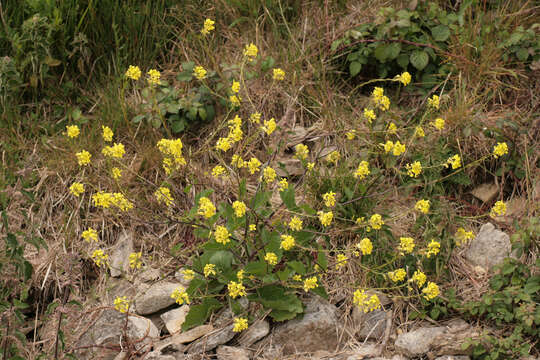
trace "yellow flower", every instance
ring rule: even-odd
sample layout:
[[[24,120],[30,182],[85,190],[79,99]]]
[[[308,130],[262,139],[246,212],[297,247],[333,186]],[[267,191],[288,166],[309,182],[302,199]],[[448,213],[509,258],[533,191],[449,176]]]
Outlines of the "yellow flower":
[[[255,231],[257,228],[255,224],[249,224],[249,231]]]
[[[212,170],[212,176],[217,178],[222,175],[225,174],[226,171],[224,167],[220,165],[216,165]]]
[[[400,237],[400,240],[399,251],[404,252],[408,254],[412,253],[413,250],[415,246],[414,239],[410,237]]]
[[[277,264],[278,258],[276,254],[272,252],[268,252],[265,256],[264,260],[270,265],[272,266]]]
[[[372,243],[369,238],[363,238],[356,246],[362,253],[362,255],[370,255],[372,252],[373,247]]]
[[[252,175],[256,172],[260,171],[260,170],[261,163],[257,158],[253,157],[248,161],[247,165],[249,170]]]
[[[497,201],[491,210],[490,215],[491,217],[502,216],[506,214],[507,209],[506,204],[502,201]]]
[[[345,266],[348,262],[348,257],[343,254],[338,254],[336,259],[336,263],[335,267],[337,271],[338,270]]]
[[[280,81],[284,80],[285,76],[285,72],[280,68],[274,68],[273,71],[273,79],[277,81]]]
[[[77,197],[84,192],[84,184],[78,182],[74,182],[70,187],[69,189],[71,194],[72,194]]]
[[[78,126],[76,125],[68,125],[67,127],[66,125],[66,130],[67,136],[71,138],[75,138],[79,136],[80,132],[80,130]]]
[[[208,277],[212,275],[217,275],[216,270],[216,265],[214,264],[206,264],[204,267],[203,272],[205,277]]]
[[[244,56],[247,57],[250,62],[254,60],[257,56],[258,52],[258,48],[252,43],[249,43],[251,44],[245,46],[244,52]]]
[[[280,246],[280,248],[281,248],[287,251],[291,249],[295,246],[295,239],[290,235],[281,235],[281,239],[282,239]]]
[[[92,228],[88,228],[87,230],[83,231],[82,236],[83,239],[88,242],[94,241],[97,242],[98,240],[98,235],[96,230]]]
[[[219,138],[216,144],[216,149],[220,150],[225,152],[229,150],[231,147],[232,146],[230,140],[227,138]]]
[[[201,197],[199,200],[198,216],[199,215],[203,216],[208,219],[215,215],[216,211],[216,209],[214,205],[211,201],[211,200],[206,197]]]
[[[277,176],[276,171],[272,168],[268,166],[263,170],[263,178],[265,182],[269,184],[273,182],[276,178]]]
[[[346,132],[346,136],[348,140],[354,140],[356,136],[356,130],[352,129],[354,130],[349,130],[351,131]]]
[[[365,220],[365,217],[358,217],[355,221],[356,224],[358,225],[362,225]]]
[[[316,276],[312,276],[314,277],[306,278],[303,283],[303,287],[305,292],[309,292],[309,290],[319,287],[317,282],[318,280]]]
[[[373,101],[381,110],[385,111],[389,109],[390,103],[390,99],[386,96],[384,94],[384,89],[379,87],[375,87],[372,93],[372,97]]]
[[[102,126],[102,136],[104,140],[104,141],[111,142],[114,134],[110,127],[106,126]]]
[[[422,291],[423,294],[425,299],[430,300],[438,296],[439,294],[439,288],[436,284],[432,282],[428,282],[428,283],[424,289]]]
[[[291,230],[298,231],[302,230],[303,223],[302,221],[297,215],[293,216],[288,225]]]
[[[470,240],[474,238],[474,235],[472,231],[468,231],[468,232],[463,228],[459,227],[461,228],[458,228],[456,233],[455,236],[456,240],[456,244],[457,246],[461,246],[466,243]]]
[[[237,217],[239,218],[244,216],[246,212],[246,208],[247,208],[244,202],[240,201],[234,201],[232,205],[234,211],[236,216]]]
[[[332,207],[335,206],[336,201],[335,197],[336,193],[331,191],[326,193],[322,196],[326,206],[328,207]]]
[[[207,71],[203,68],[205,67],[200,66],[196,66],[194,69],[194,76],[199,80],[201,80],[205,78],[207,74]]]
[[[297,274],[295,275],[291,278],[295,281],[302,281],[301,278],[301,276]]]
[[[278,185],[279,185],[279,191],[283,191],[287,189],[289,185],[287,179],[285,178],[281,178]]]
[[[373,229],[377,230],[381,229],[382,225],[384,225],[384,221],[382,219],[381,215],[377,214],[375,214],[371,216],[369,220],[369,224]]]
[[[178,305],[182,305],[185,301],[186,304],[190,304],[190,300],[185,288],[183,286],[179,286],[172,292],[171,296],[175,301]]]
[[[370,174],[369,163],[366,161],[361,161],[358,167],[354,173],[354,177],[359,179],[362,180],[368,175]]]
[[[394,271],[388,272],[388,277],[389,277],[391,281],[396,283],[404,280],[406,276],[406,273],[404,269],[402,268],[401,268]]]
[[[420,288],[424,285],[427,279],[426,275],[421,271],[417,270],[416,270],[413,275],[413,276],[411,280],[414,282],[416,282],[417,286]]]
[[[230,233],[229,233],[227,228],[223,226],[219,225],[217,226],[216,227],[216,231],[215,229],[214,234],[216,242],[225,245],[229,242],[230,242]]]
[[[119,179],[122,175],[122,170],[117,167],[113,167],[111,171],[111,175],[115,180]]]
[[[122,313],[126,313],[129,309],[129,301],[128,301],[126,296],[121,296],[123,297],[116,297],[114,301],[114,306],[116,310]]]
[[[454,169],[457,169],[461,167],[461,159],[459,155],[457,154],[449,158],[444,166],[446,167],[451,166],[453,170]]]
[[[318,212],[318,216],[321,223],[324,227],[326,227],[330,225],[333,219],[333,215],[332,211],[327,212],[319,211]]]
[[[428,200],[423,199],[418,201],[417,201],[415,205],[415,209],[420,212],[426,214],[429,212],[430,206],[430,201]]]
[[[416,126],[415,132],[415,136],[420,137],[425,137],[425,133],[422,127],[418,126],[417,128]]]
[[[240,82],[236,81],[233,80],[231,87],[231,91],[234,93],[239,93],[240,87]]]
[[[88,151],[84,150],[81,151],[75,154],[77,158],[78,162],[79,165],[82,166],[88,165],[90,163],[91,155]]]
[[[228,284],[228,288],[229,296],[234,299],[235,298],[240,296],[244,296],[248,293],[246,293],[244,285],[240,282],[230,281]]]
[[[506,154],[508,154],[508,147],[506,143],[504,142],[500,143],[500,142],[495,146],[494,147],[493,151],[493,155],[496,159],[497,158]]]
[[[113,206],[117,208],[122,211],[126,211],[133,208],[133,204],[127,199],[125,197],[122,193],[109,193],[100,191],[100,192],[93,194],[92,199],[95,207],[111,208],[109,207]]]
[[[103,252],[103,251],[104,250],[98,249],[94,251],[91,256],[95,264],[99,267],[103,266],[107,266],[108,260],[108,255]]]
[[[341,156],[339,152],[335,150],[326,156],[326,161],[333,163],[335,165],[336,165]]]
[[[261,113],[257,112],[251,114],[249,120],[253,123],[259,123],[261,118]]]
[[[181,272],[183,276],[183,277],[186,281],[190,281],[194,279],[195,277],[195,273],[193,270],[189,269],[183,269]]]
[[[231,165],[238,168],[243,168],[245,165],[245,163],[243,159],[239,156],[235,154],[234,154],[231,159]]]
[[[150,69],[147,74],[149,77],[148,76],[148,81],[149,85],[157,85],[160,83],[160,79],[161,75],[160,72],[154,69]]]
[[[410,83],[412,78],[411,77],[410,73],[406,72],[404,72],[401,74],[396,76],[394,79],[400,82],[405,86],[406,86]]]
[[[398,141],[393,145],[393,154],[394,156],[398,156],[405,152],[406,148],[406,146]]]
[[[440,252],[440,248],[441,244],[438,242],[434,240],[430,240],[432,241],[428,244],[428,250],[426,254],[426,257],[429,258],[432,256],[436,255]]]
[[[169,189],[165,187],[159,187],[154,193],[154,195],[156,199],[159,203],[164,203],[167,207],[171,206],[173,202],[173,198],[171,194]]]
[[[210,19],[206,19],[204,22],[203,27],[201,30],[201,34],[206,35],[207,35],[216,28],[215,27],[214,25],[215,23],[214,21]]]
[[[261,126],[261,128],[267,135],[271,135],[275,130],[277,127],[277,125],[274,118],[271,118],[271,119],[267,121],[266,119],[264,122],[264,126]]]
[[[245,318],[234,318],[234,321],[233,332],[240,332],[244,330],[248,329],[248,320]]]
[[[162,153],[164,157],[163,162],[163,167],[168,175],[174,170],[177,169],[181,166],[186,164],[186,161],[182,155],[182,151],[183,145],[180,139],[171,140],[167,139],[161,139],[157,144],[158,149]]]
[[[138,80],[141,76],[142,73],[141,72],[140,68],[137,66],[130,65],[127,70],[125,74],[126,77],[131,79],[134,80]]]
[[[309,153],[309,150],[307,146],[303,144],[297,144],[295,147],[295,156],[300,160],[305,160],[307,157]]]
[[[142,252],[134,252],[129,255],[129,260],[130,268],[135,269],[140,269],[142,265],[141,256],[142,258]]]
[[[381,307],[380,301],[377,295],[370,295],[366,294],[364,290],[357,289],[354,293],[353,302],[356,306],[358,306],[360,310],[366,313],[373,311]]]
[[[112,146],[107,146],[102,149],[102,154],[109,157],[117,158],[121,158],[123,157],[125,153],[125,149],[123,144],[121,143],[116,143]]]
[[[431,99],[430,97],[428,100],[428,106],[431,107],[436,108],[434,109],[439,109],[440,103],[440,99],[438,95],[433,95]]]
[[[313,162],[308,162],[306,166],[308,170],[309,171],[313,170],[313,169],[315,165],[315,163]]]
[[[389,153],[394,147],[394,143],[392,141],[388,140],[387,139],[386,143],[380,145],[384,147],[384,149],[385,153]]]
[[[246,271],[242,270],[239,270],[236,275],[238,280],[241,282],[242,281],[243,281],[244,276],[244,272]]]
[[[436,118],[434,122],[432,124],[437,130],[442,131],[444,128],[445,124],[445,120],[441,118]]]
[[[373,123],[371,122],[376,119],[376,115],[374,111],[375,110],[364,108],[363,113],[364,117],[367,119],[369,123]]]
[[[388,126],[387,129],[388,133],[391,134],[396,134],[397,132],[397,125],[396,127],[395,123],[391,122]]]

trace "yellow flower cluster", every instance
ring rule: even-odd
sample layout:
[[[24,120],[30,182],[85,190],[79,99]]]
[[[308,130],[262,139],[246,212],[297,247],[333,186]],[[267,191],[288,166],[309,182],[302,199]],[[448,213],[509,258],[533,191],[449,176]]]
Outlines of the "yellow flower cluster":
[[[382,225],[384,225],[384,222],[380,214],[375,214],[371,216],[369,220],[369,224],[373,229],[377,230],[381,229]]]
[[[209,263],[204,266],[203,272],[205,277],[208,277],[213,275],[217,275],[216,270],[216,265],[214,264]]]
[[[237,95],[231,95],[229,98],[230,104],[231,102],[232,107],[238,107],[242,104],[241,103],[242,98]]]
[[[116,297],[114,301],[114,306],[116,310],[122,313],[124,313],[128,312],[129,308],[129,302],[126,296],[121,296],[123,297]]]
[[[423,199],[418,201],[417,201],[415,205],[415,209],[420,212],[426,214],[429,212],[430,206],[430,201],[428,200]]]
[[[372,121],[376,119],[376,115],[374,111],[375,110],[364,108],[363,113],[364,117],[365,117],[371,125]]]
[[[148,77],[148,81],[149,85],[154,86],[152,85],[157,85],[160,83],[160,79],[161,75],[160,72],[154,69],[152,69],[147,72]]]
[[[196,66],[193,71],[194,76],[199,80],[201,80],[205,78],[207,74],[207,71],[201,66]]]
[[[233,144],[243,139],[243,132],[241,128],[242,126],[242,120],[237,114],[233,119],[228,121],[229,127],[229,132],[227,137],[223,138],[219,138],[215,145],[216,149],[226,152],[231,148]]]
[[[506,154],[508,154],[508,147],[506,143],[504,142],[500,142],[495,145],[493,151],[493,155],[496,159],[497,158]]]
[[[135,269],[140,269],[142,265],[142,259],[141,261],[142,256],[142,252],[134,252],[129,255],[129,262],[130,268]]]
[[[248,319],[244,318],[234,318],[233,332],[240,332],[244,330],[248,329]]]
[[[271,120],[265,120],[263,126],[261,126],[261,130],[262,130],[268,135],[270,135],[276,130],[277,126],[277,125],[274,118],[269,119]]]
[[[434,240],[430,240],[432,241],[428,244],[428,250],[426,253],[426,257],[429,258],[432,256],[437,255],[440,251],[441,244],[438,242]]]
[[[309,150],[307,146],[303,144],[297,144],[295,147],[295,156],[300,160],[305,160],[307,157],[309,153]]]
[[[258,112],[254,112],[256,113],[251,114],[249,118],[249,120],[253,123],[259,123],[262,115]]]
[[[439,117],[440,118],[436,118],[432,124],[437,130],[442,131],[444,128],[445,124],[445,120]]]
[[[418,137],[425,137],[425,133],[422,127],[419,126],[415,128],[415,132],[414,135]]]
[[[237,200],[233,202],[232,207],[234,211],[236,217],[240,218],[244,216],[247,208],[245,203]]]
[[[440,105],[440,99],[438,95],[434,95],[430,98],[428,98],[428,106],[437,109],[439,109]]]
[[[457,246],[461,246],[465,244],[470,240],[474,239],[474,235],[472,231],[467,231],[463,228],[459,227],[461,228],[458,228],[455,235],[456,243]]]
[[[341,157],[340,153],[337,151],[335,150],[326,156],[326,161],[327,161],[336,165],[339,160]]]
[[[141,76],[142,74],[140,68],[137,66],[130,65],[127,70],[125,74],[126,77],[131,79],[134,80],[138,80]]]
[[[216,28],[215,27],[214,25],[215,23],[214,21],[210,19],[206,19],[204,22],[203,27],[201,30],[201,34],[206,35],[207,35]]]
[[[337,271],[338,270],[342,268],[348,263],[348,259],[346,255],[342,254],[338,254],[336,258],[336,263],[335,267]]]
[[[408,176],[415,178],[422,173],[422,166],[420,162],[418,161],[416,161],[411,164],[406,164],[406,167]]]
[[[459,155],[457,154],[448,159],[445,165],[445,167],[451,166],[451,168],[455,170],[461,167],[461,159]]]
[[[159,187],[154,193],[155,198],[156,198],[159,203],[164,203],[167,207],[171,206],[173,202],[173,198],[170,192],[170,189],[165,187]]]
[[[201,197],[199,200],[199,205],[197,214],[203,216],[208,219],[215,215],[216,211],[216,209],[214,205],[210,199],[206,197]]]
[[[277,176],[276,171],[272,168],[268,166],[263,170],[263,178],[265,182],[269,184],[275,181],[275,180]]]
[[[405,152],[406,148],[406,146],[398,141],[394,144],[392,141],[388,140],[385,144],[379,144],[384,147],[385,153],[388,153],[392,151],[393,156],[398,156]]]
[[[133,204],[127,199],[125,197],[122,193],[112,193],[100,191],[92,195],[92,199],[94,204],[93,206],[106,208],[115,207],[122,211],[127,211],[133,208]]]
[[[395,123],[392,122],[388,125],[387,130],[389,134],[396,134],[397,132],[397,127]]]
[[[234,93],[239,93],[240,89],[240,82],[236,81],[233,80],[231,87],[231,91]]]
[[[230,234],[228,230],[225,226],[219,225],[217,225],[215,231],[214,230],[214,235],[216,242],[225,245],[229,242],[230,242]]]
[[[390,105],[390,99],[386,96],[384,94],[384,89],[380,87],[375,87],[372,93],[372,99],[376,106],[378,106],[381,110],[385,111],[389,109]]]
[[[369,163],[366,161],[361,161],[357,169],[355,170],[354,175],[355,178],[360,178],[358,179],[363,180],[366,176],[370,174]]]
[[[72,194],[77,197],[85,191],[84,188],[84,184],[78,182],[74,182],[70,187],[69,189],[71,194]]]
[[[96,249],[92,254],[91,257],[96,265],[99,267],[108,265],[108,255],[103,252],[104,251],[100,249]]]
[[[400,237],[400,240],[399,251],[409,254],[412,253],[413,250],[415,246],[414,239],[410,237]]]
[[[163,167],[165,171],[169,176],[173,170],[177,170],[181,166],[186,165],[186,161],[182,155],[182,151],[183,145],[181,139],[160,139],[157,144],[158,150],[162,153],[163,157]]]
[[[219,165],[216,165],[212,170],[212,176],[217,178],[222,175],[225,174],[226,170],[223,166]]]
[[[281,238],[282,240],[279,247],[287,251],[291,249],[295,246],[295,238],[290,235],[281,235]]]
[[[107,146],[102,149],[102,153],[104,156],[116,158],[121,158],[123,157],[125,153],[125,149],[123,144],[121,143],[116,143],[112,146]]]
[[[399,269],[389,272],[388,271],[388,276],[392,282],[396,282],[394,283],[400,282],[404,280],[406,276],[406,273],[404,269],[403,268],[399,268]]]
[[[256,172],[260,171],[261,162],[256,158],[254,157],[252,157],[247,163],[248,168],[251,175],[252,173],[252,175]]]
[[[371,295],[367,294],[364,290],[357,289],[354,293],[353,298],[353,303],[358,306],[360,310],[366,313],[373,311],[377,309],[381,306],[379,298],[376,294]]]
[[[274,68],[273,71],[273,79],[277,81],[281,81],[285,79],[285,72],[280,68]]]
[[[291,230],[298,231],[302,230],[303,224],[302,220],[297,216],[293,216],[288,225]]]
[[[416,270],[413,275],[411,279],[414,282],[416,282],[417,286],[420,288],[424,285],[427,279],[427,277],[422,271]]]
[[[333,215],[332,211],[327,212],[319,211],[318,210],[318,214],[319,220],[324,227],[326,227],[330,225],[333,219]]]
[[[234,299],[237,297],[246,296],[247,294],[245,288],[245,286],[240,282],[230,281],[228,284],[228,292],[230,297]]]
[[[96,230],[92,228],[88,228],[87,230],[83,231],[82,236],[83,239],[88,242],[94,241],[97,242],[98,240],[98,234]]]
[[[362,253],[362,255],[369,255],[372,253],[373,247],[372,243],[369,238],[364,238],[357,244],[356,245],[357,249],[361,251]]]
[[[258,52],[258,48],[253,43],[249,43],[251,44],[245,46],[244,51],[244,55],[250,62],[254,60],[257,56]]]
[[[67,136],[71,138],[75,138],[79,136],[80,132],[80,130],[78,126],[76,125],[69,125],[67,126],[66,127],[66,132]]]
[[[334,207],[336,202],[336,201],[335,197],[336,193],[331,191],[324,194],[323,195],[323,199],[327,207]]]
[[[195,272],[191,269],[183,269],[181,272],[181,273],[183,277],[186,281],[190,281],[194,279],[195,277]]]
[[[507,209],[506,204],[502,201],[497,201],[491,210],[490,215],[491,217],[502,216],[506,214]]]
[[[303,283],[303,288],[305,292],[309,292],[309,290],[313,289],[318,287],[318,280],[316,276],[314,276],[312,277],[306,278]]]
[[[111,128],[107,126],[102,126],[102,136],[105,142],[111,142],[114,135],[114,134]]]
[[[430,300],[438,296],[440,292],[438,285],[432,282],[428,282],[428,283],[424,289],[422,291],[426,300]]]
[[[179,286],[171,293],[171,298],[174,299],[177,304],[182,305],[183,303],[190,304],[190,300],[185,288],[183,286]]]
[[[278,185],[279,185],[279,191],[283,191],[287,189],[289,185],[287,179],[285,178],[281,178]]]
[[[119,179],[122,175],[122,170],[117,167],[113,167],[111,170],[111,175],[115,180]]]
[[[81,151],[75,154],[77,158],[78,163],[80,166],[84,166],[89,164],[91,159],[91,155],[88,151],[84,150]]]
[[[278,258],[276,254],[272,252],[267,252],[269,253],[266,253],[264,260],[270,265],[272,266],[277,264]]]
[[[410,83],[412,79],[410,73],[406,72],[396,76],[394,79],[400,82],[405,86],[406,86]]]
[[[351,131],[346,132],[346,136],[348,140],[354,140],[356,136],[356,130],[352,129],[354,130],[349,130]]]

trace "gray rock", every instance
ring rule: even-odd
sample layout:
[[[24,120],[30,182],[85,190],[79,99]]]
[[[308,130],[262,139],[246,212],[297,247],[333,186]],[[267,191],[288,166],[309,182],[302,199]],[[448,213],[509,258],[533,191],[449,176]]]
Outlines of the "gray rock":
[[[242,332],[238,339],[238,343],[243,347],[248,348],[258,341],[265,337],[270,331],[270,326],[268,321],[264,320],[259,320],[254,323],[248,327],[246,331]]]
[[[187,288],[189,287],[191,280],[187,280],[182,272],[185,268],[180,268],[179,270],[175,272],[175,279],[179,281],[181,285]]]
[[[181,327],[185,320],[186,316],[190,309],[189,305],[184,305],[179,308],[168,311],[162,314],[161,318],[165,324],[165,326],[171,335],[181,331]]]
[[[299,319],[294,319],[276,327],[272,336],[272,342],[283,347],[283,353],[287,355],[299,352],[313,352],[319,350],[328,350],[333,351],[338,345],[338,329],[337,308],[323,299],[318,297],[313,297],[307,304],[303,318]]]
[[[355,332],[361,339],[381,339],[384,335],[386,328],[387,321],[386,320],[387,314],[391,314],[391,311],[387,311],[379,309],[368,313],[361,312],[356,306],[353,311],[353,320],[354,324]]]
[[[236,334],[233,330],[233,326],[232,324],[228,326],[211,333],[191,344],[188,350],[188,353],[193,354],[210,351],[214,349],[218,346],[226,343],[232,339]]]
[[[124,232],[117,242],[112,252],[110,260],[110,271],[112,277],[117,277],[121,276],[123,272],[129,271],[129,255],[134,252],[133,239],[132,234]]]
[[[164,282],[160,282],[149,286],[143,283],[139,287],[139,292],[140,296],[135,299],[135,306],[136,312],[141,315],[151,314],[167,307],[175,303],[175,300],[170,296],[179,285],[178,283]]]
[[[126,321],[126,314],[124,314],[112,309],[105,309],[95,313],[96,318],[92,317],[92,323],[82,335],[77,343],[77,347],[90,347],[85,349],[81,349],[76,352],[78,359],[83,360],[95,359],[98,354],[105,359],[113,359],[118,355],[118,351],[109,350],[99,347],[91,347],[93,345],[119,345],[121,336],[123,341],[125,340],[122,334]],[[129,315],[128,319],[127,328],[127,336],[134,344],[137,349],[144,351],[155,338],[159,337],[159,332],[150,320],[141,317]]]
[[[218,360],[250,360],[252,354],[248,350],[241,348],[237,347],[227,346],[222,345],[217,348],[216,353]]]
[[[430,351],[432,343],[434,342],[437,337],[445,333],[445,327],[424,327],[419,329],[399,335],[395,342],[395,346],[396,350],[408,356],[417,356],[425,354]]]
[[[480,200],[485,203],[492,202],[490,201],[494,200],[499,192],[499,186],[493,183],[484,183],[471,191],[472,195]]]
[[[456,356],[452,355],[445,355],[443,356],[438,357],[434,360],[470,360],[470,357],[465,355],[458,355]]]
[[[151,268],[147,268],[138,275],[138,279],[142,282],[152,282],[158,280],[160,276],[160,273],[159,269]]]
[[[171,343],[179,345],[179,344],[183,344],[191,342],[199,338],[212,332],[214,329],[212,325],[203,325],[196,327],[185,332],[173,335],[170,339]]]
[[[480,266],[488,270],[492,268],[493,266],[501,264],[505,258],[511,256],[511,243],[508,235],[505,233],[496,229],[491,223],[486,223],[481,228],[475,239],[472,240],[470,245],[465,254],[465,256],[473,265]]]

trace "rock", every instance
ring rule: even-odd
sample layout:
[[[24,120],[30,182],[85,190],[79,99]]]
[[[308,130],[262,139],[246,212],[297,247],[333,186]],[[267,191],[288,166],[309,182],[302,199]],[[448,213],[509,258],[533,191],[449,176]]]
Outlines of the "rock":
[[[121,278],[109,278],[106,283],[105,294],[102,295],[102,303],[106,306],[111,306],[117,297],[125,296],[129,299],[133,299],[138,292],[138,288],[132,283],[125,279]]]
[[[203,336],[208,334],[214,330],[214,327],[211,325],[202,325],[197,327],[196,327],[187,331],[183,333],[176,334],[171,337],[171,343],[176,344],[182,344],[191,342]]]
[[[485,203],[488,203],[495,199],[497,195],[499,192],[499,186],[493,183],[484,183],[471,191],[471,194],[478,199]]]
[[[158,280],[160,276],[160,272],[159,269],[152,268],[148,268],[143,271],[138,275],[138,279],[142,282],[152,282]]]
[[[376,344],[365,344],[353,350],[336,353],[331,353],[327,351],[317,351],[312,355],[312,359],[319,360],[344,360],[371,359],[380,355],[382,348]]]
[[[313,297],[307,304],[304,315],[302,319],[294,319],[276,327],[272,336],[272,342],[283,347],[283,354],[292,354],[298,352],[313,352],[319,350],[332,350],[336,348],[338,344],[338,331],[337,308],[323,299],[318,297]]]
[[[216,353],[218,360],[248,360],[251,358],[251,354],[248,350],[241,348],[237,347],[227,346],[222,345],[217,348]]]
[[[232,339],[236,334],[233,330],[233,326],[232,324],[209,334],[191,344],[188,350],[188,353],[193,354],[210,351],[214,349],[218,346],[226,343]]]
[[[295,158],[289,159],[277,159],[279,166],[275,168],[276,173],[279,177],[296,176],[302,175],[305,171],[301,161]]]
[[[491,269],[493,266],[501,264],[505,258],[511,256],[511,243],[508,235],[505,233],[496,229],[491,223],[486,223],[481,228],[475,239],[471,240],[470,247],[465,251],[465,256],[473,265],[480,266],[486,269]]]
[[[151,314],[167,307],[175,303],[175,300],[171,296],[172,292],[181,284],[168,282],[159,282],[149,286],[143,283],[139,287],[139,294],[141,294],[135,301],[135,308],[137,313],[141,315]]]
[[[264,320],[260,320],[249,326],[247,330],[242,333],[238,339],[238,343],[243,347],[248,348],[258,341],[265,337],[270,332],[270,326],[268,321]]]
[[[105,309],[95,314],[97,318],[82,335],[76,347],[82,347],[96,345],[119,345],[121,336],[123,342],[125,339],[122,333],[126,320],[126,314],[124,314],[112,309]],[[134,344],[137,350],[145,351],[154,338],[160,337],[157,329],[150,320],[141,317],[129,315],[128,319],[127,330],[127,335]],[[99,347],[89,348],[76,351],[77,359],[84,360],[95,359],[97,355],[103,356],[104,359],[113,359],[120,352]]]
[[[132,234],[124,232],[120,238],[117,242],[112,252],[110,259],[110,272],[112,277],[117,277],[121,276],[123,272],[127,272],[130,268],[129,263],[129,258],[130,254],[134,252],[133,239]]]
[[[391,311],[382,310],[380,309],[367,313],[362,312],[356,307],[354,307],[353,314],[354,329],[356,334],[362,339],[370,338],[371,339],[381,339],[384,335],[386,328],[387,323],[386,319],[387,315],[391,317]]]
[[[180,285],[184,286],[187,289],[189,287],[191,280],[187,280],[182,272],[186,268],[180,268],[179,270],[175,272],[175,279],[179,281]]]
[[[394,345],[395,345],[396,350],[408,356],[417,356],[425,354],[430,351],[432,344],[437,336],[439,336],[445,333],[445,327],[424,327],[419,329],[398,335]]]
[[[463,355],[465,356],[460,355],[456,356],[452,355],[444,355],[446,356],[441,356],[434,359],[437,360],[470,360],[470,358],[471,357]]]
[[[171,310],[161,314],[161,318],[165,324],[165,326],[171,335],[181,331],[181,327],[185,320],[186,316],[190,309],[189,305],[184,305],[179,308]]]

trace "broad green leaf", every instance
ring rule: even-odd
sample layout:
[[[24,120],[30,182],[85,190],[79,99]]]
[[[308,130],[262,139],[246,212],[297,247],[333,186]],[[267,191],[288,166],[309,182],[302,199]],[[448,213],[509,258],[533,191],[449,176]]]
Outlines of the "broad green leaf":
[[[183,118],[179,118],[181,119],[172,123],[171,130],[175,133],[179,133],[183,131],[184,131],[186,123],[185,119]]]
[[[360,62],[354,61],[349,64],[349,69],[351,77],[353,77],[357,75],[361,70],[362,69],[362,65]]]
[[[280,192],[280,196],[283,202],[290,211],[298,211],[300,210],[296,204],[295,199],[295,191],[293,186],[288,186],[290,187],[285,190]]]
[[[257,261],[255,262],[251,262],[247,264],[244,268],[244,269],[246,273],[261,277],[267,274],[267,266],[266,262],[262,261]]]
[[[375,58],[381,62],[386,62],[386,61],[389,57],[390,53],[389,48],[387,44],[381,44],[375,48],[374,54]]]
[[[182,326],[182,330],[186,331],[196,326],[204,324],[208,318],[209,318],[213,311],[219,309],[223,306],[217,299],[213,298],[205,298],[201,305],[191,305],[190,309]]]
[[[298,274],[301,275],[305,275],[306,273],[306,269],[303,263],[302,263],[298,261],[290,261],[286,264],[290,267]]]
[[[407,68],[409,64],[409,57],[407,54],[403,53],[398,56],[396,60],[399,66],[404,69],[408,69]]]
[[[447,26],[443,25],[434,26],[431,30],[432,35],[435,41],[437,41],[441,42],[445,41],[449,38],[450,34],[450,30]]]
[[[524,47],[520,48],[515,52],[517,58],[521,61],[526,61],[529,56],[529,53],[527,48],[522,48]]]
[[[429,60],[429,56],[428,55],[425,51],[419,50],[414,50],[410,56],[410,61],[413,66],[417,69],[420,70],[424,69],[427,65]]]
[[[209,263],[214,264],[219,268],[225,271],[231,268],[233,258],[233,254],[229,251],[222,250],[216,252],[210,257],[209,262]]]
[[[319,266],[320,266],[322,270],[327,270],[328,263],[326,255],[324,251],[320,249],[319,249],[317,262]]]

